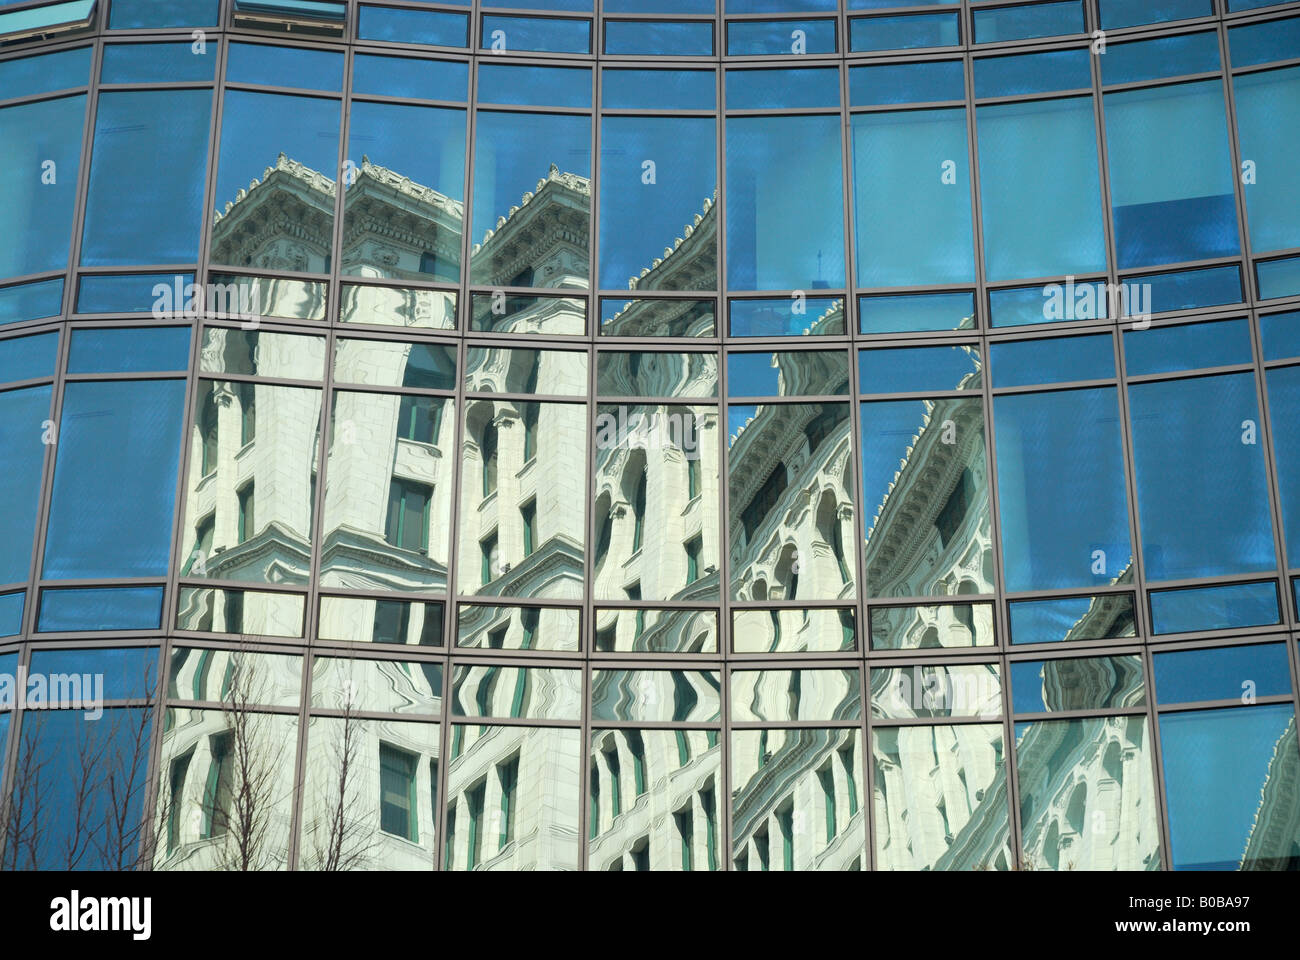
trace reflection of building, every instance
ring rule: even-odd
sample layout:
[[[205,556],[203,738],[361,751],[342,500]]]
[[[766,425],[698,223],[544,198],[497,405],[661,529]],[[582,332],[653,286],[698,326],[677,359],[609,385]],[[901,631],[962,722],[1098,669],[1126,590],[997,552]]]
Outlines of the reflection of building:
[[[1274,747],[1265,781],[1261,786],[1260,800],[1240,862],[1240,870],[1300,870],[1300,813],[1300,806],[1294,800],[1300,791],[1300,753],[1297,749],[1296,719],[1292,715]]]

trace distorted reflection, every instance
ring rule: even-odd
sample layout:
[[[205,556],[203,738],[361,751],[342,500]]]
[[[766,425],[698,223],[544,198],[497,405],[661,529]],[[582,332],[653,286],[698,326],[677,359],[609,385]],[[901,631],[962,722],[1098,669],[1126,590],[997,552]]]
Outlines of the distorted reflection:
[[[825,729],[734,730],[731,739],[733,869],[744,871],[793,870],[866,870],[866,810],[861,804],[861,734],[857,728]]]
[[[568,396],[585,397],[587,390],[588,357],[584,352],[478,347],[469,347],[466,361],[465,388],[468,392],[487,393],[523,393],[538,396]]]
[[[873,718],[900,719],[955,717],[996,718],[1002,714],[1002,687],[999,668],[996,664],[929,664],[871,670],[871,710]]]
[[[461,594],[521,597],[580,599],[583,587],[585,554],[584,487],[582,469],[575,469],[574,452],[586,449],[586,405],[505,400],[472,400],[467,403],[461,449],[462,453],[458,583]]]
[[[1101,640],[1135,636],[1136,620],[1133,595],[1126,593],[1109,593],[1099,595],[1042,600],[1015,601],[1009,604],[1009,621],[1012,644]]]
[[[551,296],[507,295],[499,291],[492,294],[473,294],[471,300],[470,330],[477,332],[492,332],[518,334],[535,334],[545,336],[580,336],[586,330],[586,301],[580,298]]]
[[[365,597],[335,597],[325,596],[321,598],[318,628],[318,639],[355,643],[379,643],[442,646],[443,608],[440,603],[423,603]]]
[[[668,610],[647,608],[625,609],[597,608],[595,615],[596,620],[594,645],[596,652],[711,653],[717,652],[718,618],[716,610],[694,609]]]
[[[582,686],[581,671],[576,669],[461,664],[452,669],[452,714],[457,717],[562,720],[577,721],[581,716]]]
[[[1011,664],[1013,707],[1016,713],[1054,712],[1074,710],[1143,707],[1146,703],[1141,660],[1137,655],[1085,658],[1067,658],[1039,661],[1016,661]]]
[[[375,870],[433,870],[437,861],[436,831],[440,725],[347,717],[313,717],[309,720],[305,765],[299,869],[322,871]]]
[[[866,541],[866,593],[874,597],[911,597],[993,593],[994,583],[982,401],[976,398],[949,398],[933,400],[882,401],[862,403],[863,482]]]
[[[1154,772],[1145,715],[1022,723],[1016,725],[1018,774],[1023,838],[1023,858],[1033,869],[1088,870],[1156,870],[1161,868],[1160,837],[1156,813]]]
[[[658,670],[595,670],[592,675],[591,712],[594,721],[671,722],[709,722],[718,720],[720,708],[720,683],[718,673],[710,671]]]
[[[837,403],[735,405],[728,407],[731,582],[731,595],[734,600],[828,600],[855,597],[853,473],[848,405]],[[838,384],[827,384],[821,394],[838,393]],[[798,361],[799,354],[777,355]]]
[[[448,774],[446,824],[442,867],[446,870],[573,870],[579,867],[579,831],[581,730],[551,727],[456,725],[452,729]]]
[[[445,397],[341,391],[334,393],[330,445],[325,488],[320,581],[324,586],[383,590],[440,591],[446,588],[453,462],[445,453],[445,441],[451,439],[454,401]],[[393,349],[376,354],[412,372],[414,363],[407,363],[406,344],[388,343]]]
[[[470,604],[462,604],[459,609],[456,646],[484,649],[537,650],[579,650],[580,610],[564,607],[516,607]]]
[[[861,694],[858,669],[797,669],[789,670],[737,671],[731,674],[731,719],[736,722],[780,722],[850,720],[860,716]]]
[[[827,652],[856,650],[855,612],[850,608],[816,609],[778,608],[737,610],[733,612],[733,651],[739,653],[764,653]]]
[[[721,772],[721,752],[717,730],[593,729],[590,756],[588,869],[602,871],[718,870],[721,836],[718,786]]]
[[[312,673],[311,706],[316,709],[344,710],[349,713],[363,712],[438,715],[441,711],[443,671],[441,663],[426,661],[403,661],[318,657],[313,660]]]
[[[176,626],[181,630],[260,636],[298,638],[303,637],[305,598],[302,594],[188,587],[180,588]]]
[[[717,409],[711,406],[603,404],[598,407],[595,436],[595,555],[594,594],[598,600],[718,600],[718,537],[719,515]],[[669,380],[656,389],[666,390],[679,377],[668,364],[661,371]]]
[[[991,646],[995,643],[992,603],[957,603],[957,604],[884,607],[873,606],[870,610],[871,648],[885,650],[950,648]]]
[[[877,866],[883,870],[1006,870],[1011,864],[1007,778],[1004,759],[1003,727],[999,724],[965,724],[938,726],[876,727],[873,732],[874,750]]]
[[[291,812],[293,808],[293,775],[298,715],[260,713],[232,707],[224,710],[168,709],[165,716],[157,783],[157,820],[154,870],[274,870],[287,868]],[[245,694],[231,690],[227,703],[237,704]]]
[[[623,336],[712,337],[716,335],[715,302],[710,300],[665,299],[602,299],[601,304],[601,336]]]

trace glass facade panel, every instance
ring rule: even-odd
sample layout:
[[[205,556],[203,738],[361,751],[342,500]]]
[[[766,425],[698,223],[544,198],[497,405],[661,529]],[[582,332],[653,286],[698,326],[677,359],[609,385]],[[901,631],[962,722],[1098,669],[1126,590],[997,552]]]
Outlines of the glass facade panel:
[[[1294,179],[1298,88],[1296,5],[1257,0],[483,0],[59,0],[0,0],[0,5],[0,869],[761,871],[1294,869],[1300,856],[1295,680],[1300,674],[1300,203]],[[49,679],[35,700],[16,680]]]

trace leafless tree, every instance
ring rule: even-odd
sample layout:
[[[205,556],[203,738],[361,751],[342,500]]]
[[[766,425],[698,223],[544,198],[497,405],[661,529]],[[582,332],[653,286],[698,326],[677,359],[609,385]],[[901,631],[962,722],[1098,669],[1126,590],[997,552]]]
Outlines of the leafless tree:
[[[322,732],[328,727],[340,731],[338,736],[330,739],[328,759],[321,769],[322,782],[318,787],[312,807],[317,813],[317,819],[303,830],[310,836],[311,847],[302,864],[305,869],[323,871],[343,871],[367,869],[377,844],[373,827],[368,821],[366,806],[362,793],[365,784],[360,765],[365,737],[365,722],[357,717],[353,702],[348,700],[343,718],[318,720]]]

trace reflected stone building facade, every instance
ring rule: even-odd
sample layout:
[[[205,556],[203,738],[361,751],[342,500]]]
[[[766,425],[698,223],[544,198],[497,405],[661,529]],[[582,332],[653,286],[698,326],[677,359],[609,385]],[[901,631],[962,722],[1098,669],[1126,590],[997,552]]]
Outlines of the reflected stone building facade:
[[[0,695],[0,864],[4,869],[790,871],[1297,869],[1300,865],[1296,676],[1300,674],[1300,449],[1284,428],[1300,408],[1300,223],[1290,187],[1237,182],[1240,157],[1284,165],[1300,97],[1294,10],[1221,10],[1185,23],[1104,0],[1031,6],[961,3],[894,16],[828,1],[682,13],[644,30],[656,10],[541,3],[564,18],[433,3],[169,3],[101,2],[67,23],[54,5],[29,0],[0,15],[0,150],[15,173],[0,193],[0,493],[0,676],[100,677],[104,724],[63,702]],[[1045,310],[1045,296],[1078,284],[1146,284],[1151,317]],[[1129,55],[1092,60],[1092,29]],[[1200,43],[1195,72],[1163,44]],[[32,192],[33,159],[55,163],[57,175]],[[786,49],[796,23],[809,46]]]

